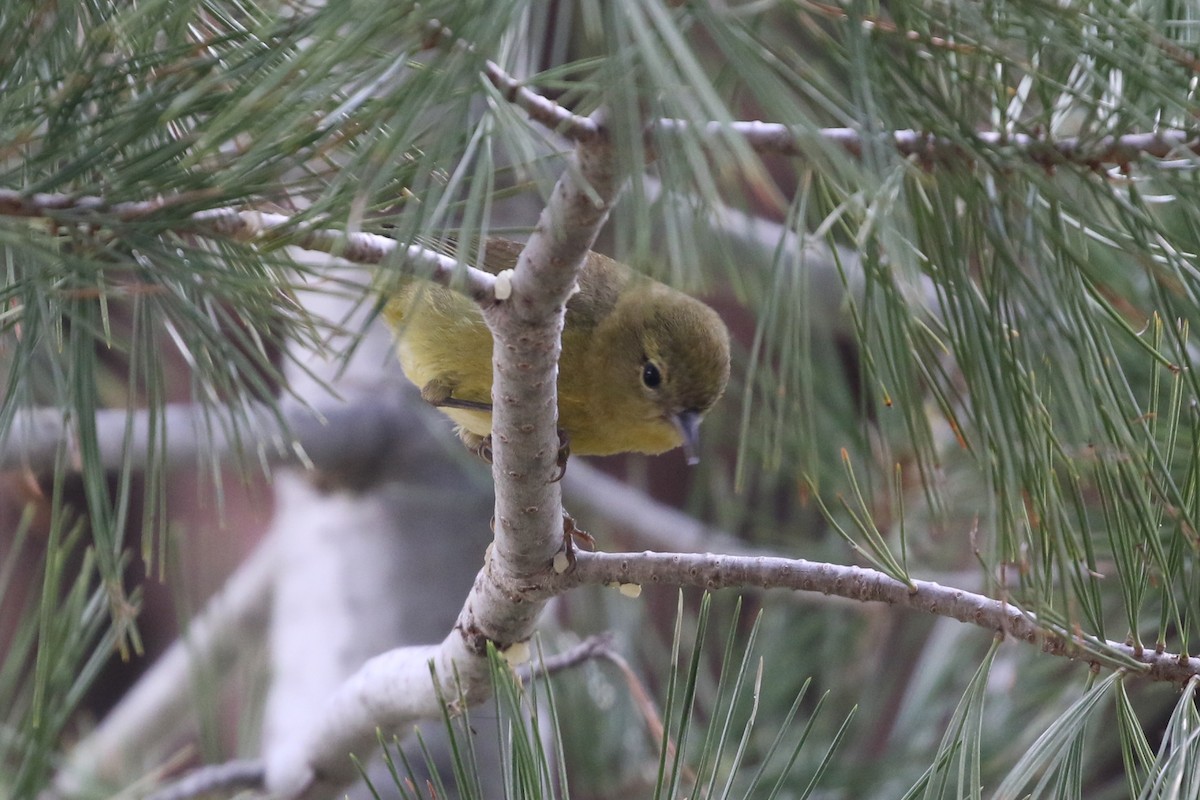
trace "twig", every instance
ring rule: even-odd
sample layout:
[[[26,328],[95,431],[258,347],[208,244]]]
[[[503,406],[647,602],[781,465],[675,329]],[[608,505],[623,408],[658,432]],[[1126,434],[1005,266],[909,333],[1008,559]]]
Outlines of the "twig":
[[[231,794],[236,791],[246,789],[259,789],[263,787],[264,769],[262,762],[258,760],[236,760],[228,762],[200,767],[189,773],[179,780],[149,795],[145,800],[188,800],[219,792]]]
[[[548,577],[540,590],[551,596],[581,585],[603,585],[622,583],[696,586],[711,590],[723,588],[781,588],[830,594],[860,601],[883,602],[965,622],[1027,642],[1038,644],[1045,653],[1129,670],[1151,680],[1181,683],[1200,673],[1200,658],[1163,652],[1151,652],[1128,645],[1067,631],[1038,620],[1035,615],[1004,601],[927,581],[913,580],[912,588],[875,570],[795,559],[678,553],[579,553],[574,570]]]
[[[196,213],[192,218],[201,228],[247,242],[265,242],[278,239],[289,245],[315,251],[328,253],[351,262],[361,264],[380,264],[394,258],[418,271],[422,276],[442,285],[453,286],[459,281],[463,281],[463,290],[478,302],[491,302],[494,298],[495,276],[473,267],[462,268],[455,259],[419,245],[406,245],[388,237],[364,232],[350,232],[328,229],[295,229],[291,218],[283,214],[227,209],[213,209]]]
[[[306,229],[297,226],[293,218],[282,214],[231,208],[214,208],[193,213],[174,230],[210,236],[217,235],[251,243],[280,243],[307,250],[328,253],[353,263],[378,265],[392,260],[439,284],[459,288],[481,304],[494,301],[495,277],[485,271],[460,265],[456,260],[430,249],[416,245],[406,245],[388,237],[365,232],[351,232],[332,229]],[[106,218],[127,222],[149,219],[167,209],[197,201],[202,196],[187,194],[139,202],[109,204],[102,197],[53,194],[25,194],[12,190],[0,189],[0,215],[31,218],[43,217],[60,221],[103,223]]]
[[[517,673],[522,683],[528,683],[538,678],[551,675],[561,671],[573,668],[587,661],[599,658],[608,658],[612,650],[613,636],[610,632],[591,636],[562,652],[535,662],[531,662],[518,669]]]
[[[563,578],[570,583],[657,582],[702,585],[778,587],[816,591],[853,600],[878,600],[944,614],[946,597],[967,597],[996,604],[989,613],[999,613],[999,602],[955,588],[917,581],[919,591],[910,597],[901,585],[869,570],[785,559],[757,552],[722,532],[709,529],[687,515],[648,500],[644,496],[578,461],[563,480],[577,502],[621,526],[636,526],[643,541],[681,550],[709,549],[734,554],[723,556],[656,554],[629,556],[579,554],[583,566]],[[327,472],[348,469],[346,461],[372,460],[375,446],[393,450],[405,439],[404,418],[387,404],[359,403],[347,408],[311,409],[288,403],[279,417],[264,407],[250,406],[237,410],[225,407],[168,406],[159,425],[173,431],[166,453],[168,466],[194,464],[201,443],[213,458],[226,459],[242,453],[256,453],[269,463],[310,463]],[[58,409],[40,409],[17,413],[9,437],[0,450],[0,470],[24,466],[40,473],[53,468],[57,451],[73,435]],[[137,469],[153,451],[145,445],[150,411],[102,410],[96,414],[101,464],[115,468],[129,461]],[[1137,654],[1128,646],[1106,642],[1096,644],[1162,670],[1162,679],[1179,680],[1200,669],[1194,658],[1180,671],[1169,666],[1182,657],[1170,654]],[[251,416],[255,423],[242,426],[239,440],[220,435],[240,413]],[[999,617],[985,623],[975,621],[975,607],[969,607],[963,620],[1000,630]],[[644,567],[638,575],[625,573],[625,561]],[[706,571],[678,575],[698,564]],[[1008,634],[1029,640],[1012,627]],[[595,558],[611,559],[601,566],[593,562]],[[1004,608],[1023,619],[1028,618],[1008,606]],[[930,597],[928,607],[913,604]],[[726,559],[721,565],[705,559]]]
[[[1200,154],[1200,137],[1194,131],[1168,130],[1091,138],[1073,137],[1054,139],[1021,133],[982,131],[974,134],[975,143],[986,148],[1011,150],[1044,167],[1073,163],[1096,168],[1107,165],[1125,167],[1143,155],[1161,159]],[[803,128],[752,120],[696,124],[686,120],[665,118],[648,123],[647,136],[677,137],[686,133],[696,134],[708,145],[732,134],[742,138],[753,150],[797,157],[807,156],[822,146],[835,146],[860,159],[866,147],[862,132],[851,128]],[[508,101],[525,110],[530,118],[577,142],[590,141],[601,133],[592,119],[581,117],[517,81],[495,63],[487,61],[484,74]],[[920,157],[926,164],[970,159],[971,154],[964,141],[913,130],[897,130],[882,137],[904,157]]]
[[[1169,130],[1091,138],[1073,137],[1054,139],[1027,134],[981,131],[972,135],[974,143],[982,147],[1012,151],[1041,166],[1050,167],[1065,164],[1078,164],[1094,168],[1105,166],[1126,167],[1143,156],[1161,159],[1200,155],[1200,137],[1194,131]],[[799,157],[808,155],[824,147],[834,146],[857,158],[862,157],[868,141],[860,131],[850,128],[807,129],[758,121],[711,122],[698,126],[680,119],[659,119],[651,125],[652,131],[661,136],[677,137],[689,132],[710,143],[731,134],[742,137],[756,151]],[[914,130],[899,130],[880,136],[881,143],[891,146],[902,156],[919,158],[928,164],[970,159],[972,155],[965,141]]]
[[[977,146],[1012,151],[1043,167],[1073,163],[1095,168],[1106,166],[1126,167],[1143,155],[1162,160],[1200,154],[1200,137],[1193,131],[1171,130],[1090,138],[1074,137],[1055,139],[1027,134],[981,131],[973,135]],[[767,122],[745,120],[728,123],[711,122],[698,125],[685,120],[664,118],[651,122],[646,131],[652,136],[677,137],[686,133],[697,134],[707,145],[732,134],[742,138],[753,150],[797,157],[807,156],[822,146],[834,146],[857,158],[862,158],[866,144],[862,132],[851,128],[808,129]],[[494,62],[487,61],[484,74],[508,101],[520,107],[534,120],[577,142],[589,141],[601,133],[593,120],[576,115],[513,78]],[[918,157],[928,164],[971,159],[972,155],[964,141],[913,130],[897,130],[880,138],[904,157]]]
[[[217,196],[213,191],[186,192],[168,196],[161,196],[151,200],[111,204],[103,197],[43,193],[27,194],[8,189],[0,189],[0,215],[18,217],[50,217],[61,220],[90,221],[101,215],[111,216],[126,221],[144,219],[167,209],[203,202]]]
[[[504,99],[525,111],[532,120],[552,129],[575,142],[590,142],[601,133],[601,129],[595,120],[588,117],[577,115],[550,99],[532,90],[510,75],[494,62],[488,60],[485,65],[485,75],[490,83],[499,91]]]
[[[602,134],[602,128],[593,118],[577,115],[546,97],[528,88],[493,61],[489,59],[484,61],[484,76],[498,90],[505,101],[517,106],[526,112],[532,120],[556,131],[575,142],[580,143],[593,141]],[[477,53],[474,43],[456,36],[451,28],[442,24],[440,20],[429,20],[425,45],[431,48],[450,42],[451,46],[472,53]]]
[[[1097,168],[1104,166],[1126,167],[1143,155],[1161,159],[1200,154],[1200,137],[1193,131],[1171,130],[1147,133],[1133,133],[1117,136],[1050,138],[1021,133],[982,131],[974,134],[974,143],[983,147],[1010,150],[1043,167],[1072,163]],[[708,145],[732,134],[742,138],[753,150],[797,157],[809,155],[820,147],[832,145],[859,159],[867,145],[861,132],[851,128],[809,129],[759,121],[711,122],[699,125],[685,120],[665,118],[652,121],[646,129],[649,136],[677,137],[691,132]],[[508,101],[525,110],[530,118],[577,142],[590,141],[601,133],[594,120],[574,114],[513,78],[495,63],[487,61],[484,74]],[[928,164],[971,159],[968,142],[914,130],[897,130],[880,138],[904,157],[918,157]]]
[[[726,534],[706,528],[688,516],[647,500],[640,494],[577,461],[563,481],[576,500],[619,525],[636,525],[643,540],[682,550],[712,549],[736,555],[647,554],[639,555],[578,554],[581,566],[561,579],[569,585],[555,585],[554,594],[581,583],[678,583],[716,588],[730,586],[778,587],[813,591],[857,601],[879,601],[916,608],[1005,632],[1031,642],[1044,635],[1044,629],[1030,616],[994,600],[956,588],[917,580],[918,591],[910,596],[903,585],[870,570],[773,557],[750,549]],[[344,470],[344,460],[370,459],[376,445],[391,449],[405,438],[400,416],[386,406],[367,403],[342,409],[314,410],[286,404],[282,419],[255,405],[239,412],[223,407],[169,406],[163,426],[174,431],[167,451],[168,465],[194,463],[200,440],[214,458],[229,458],[239,453],[257,452],[270,463],[312,462],[319,470]],[[72,435],[57,408],[18,413],[8,439],[0,450],[0,468],[27,467],[39,472],[51,469],[62,442]],[[149,425],[148,411],[104,410],[96,414],[102,464],[117,468],[129,457],[135,467],[152,452],[142,442]],[[1147,668],[1152,679],[1178,681],[1200,671],[1200,661],[1168,653],[1137,653],[1127,644],[1092,641],[1100,649],[1124,654]],[[235,442],[213,433],[229,428],[225,420],[239,413],[250,414],[256,423],[242,426],[241,440]],[[1066,656],[1070,637],[1060,638],[1060,643],[1047,651]],[[128,454],[124,450],[127,423],[133,426]],[[967,605],[955,613],[947,613],[960,605],[946,601],[964,598]],[[1022,622],[1009,626],[1009,616]]]

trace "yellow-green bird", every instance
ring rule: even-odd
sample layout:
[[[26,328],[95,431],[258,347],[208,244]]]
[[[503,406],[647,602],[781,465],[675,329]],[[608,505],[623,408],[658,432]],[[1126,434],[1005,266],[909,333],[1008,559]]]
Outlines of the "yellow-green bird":
[[[660,453],[683,445],[690,464],[696,462],[699,423],[725,390],[730,370],[729,333],[721,318],[704,303],[637,273],[624,264],[590,251],[578,279],[579,289],[567,303],[558,378],[559,429],[565,434],[570,451],[582,455],[606,455],[625,452]],[[401,282],[383,310],[396,335],[399,358],[406,376],[421,389],[422,396],[457,423],[459,436],[468,447],[486,456],[491,429],[492,337],[475,302],[462,294],[426,281],[412,279]],[[489,237],[482,268],[494,274],[515,266],[523,244]]]

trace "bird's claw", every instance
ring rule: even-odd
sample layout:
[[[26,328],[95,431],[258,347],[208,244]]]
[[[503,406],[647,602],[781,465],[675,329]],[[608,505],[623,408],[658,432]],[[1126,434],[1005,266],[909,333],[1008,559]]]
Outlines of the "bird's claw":
[[[558,470],[556,476],[551,479],[551,483],[560,482],[565,475],[566,468],[570,453],[569,435],[563,430],[559,428],[558,433],[560,443],[557,453],[556,466]],[[468,444],[469,449],[473,451],[475,455],[490,465],[493,461],[492,436],[488,435]]]
[[[478,437],[471,435],[469,439],[467,434],[463,434],[462,437],[470,450],[489,465],[493,463],[492,435]],[[570,445],[569,436],[564,430],[558,429],[559,445],[556,459],[557,473],[550,482],[555,483],[561,480],[565,476],[566,468],[570,453]]]
[[[570,559],[574,561],[574,549],[577,543],[581,548],[590,552],[596,552],[596,540],[591,534],[577,527],[574,518],[563,509],[563,545]]]
[[[557,454],[556,463],[558,470],[557,475],[549,482],[554,483],[561,481],[565,474],[570,453],[570,438],[566,431],[560,428],[557,432],[559,439],[559,446]]]

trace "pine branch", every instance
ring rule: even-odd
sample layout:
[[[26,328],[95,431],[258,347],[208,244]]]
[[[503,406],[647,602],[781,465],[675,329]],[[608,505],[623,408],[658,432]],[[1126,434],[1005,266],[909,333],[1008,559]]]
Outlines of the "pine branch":
[[[495,283],[494,275],[473,267],[462,268],[456,260],[430,249],[416,245],[404,245],[393,239],[375,234],[322,229],[301,231],[294,239],[289,229],[293,221],[285,215],[252,211],[239,211],[228,209],[216,209],[198,213],[193,217],[202,232],[210,231],[248,242],[270,242],[273,238],[282,237],[290,245],[313,251],[328,253],[357,264],[380,264],[394,259],[410,267],[423,277],[442,285],[451,286],[463,280],[462,290],[478,302],[487,302],[493,298]]]
[[[637,554],[603,553],[577,553],[575,568],[548,580],[533,596],[544,592],[552,596],[581,585],[642,584],[696,586],[711,590],[736,587],[781,588],[835,595],[863,602],[882,602],[964,622],[1040,646],[1044,653],[1132,671],[1150,680],[1182,683],[1200,673],[1200,658],[1164,652],[1151,652],[1132,646],[1076,634],[1039,622],[1034,615],[1001,600],[926,581],[913,580],[911,587],[876,570],[795,559],[698,554],[644,552]]]
[[[202,767],[192,772],[186,777],[148,796],[147,800],[188,800],[218,794],[231,795],[240,790],[260,789],[262,785],[264,770],[261,760],[238,760]]]
[[[611,633],[590,636],[564,651],[524,665],[517,670],[520,680],[526,684],[536,679],[574,668],[593,659],[611,659],[614,653],[614,641]]]
[[[419,245],[405,245],[393,239],[372,233],[300,228],[291,217],[283,214],[225,208],[197,211],[175,227],[175,231],[228,237],[239,241],[266,244],[282,242],[302,249],[331,254],[353,263],[373,265],[393,261],[426,278],[442,285],[459,287],[479,303],[493,298],[495,276],[471,266],[464,268],[454,259]],[[16,191],[0,189],[0,215],[29,218],[46,218],[61,222],[100,224],[112,219],[127,222],[151,219],[169,209],[196,202],[198,194],[184,194],[142,202],[110,204],[101,197],[91,196],[75,197],[57,194],[25,194]]]
[[[1191,164],[1191,157],[1200,155],[1200,136],[1190,130],[1166,130],[1094,137],[1068,137],[1062,138],[996,131],[980,131],[960,140],[916,130],[896,130],[879,138],[905,157],[916,157],[928,165],[968,160],[974,156],[967,144],[1008,152],[1044,168],[1073,163],[1096,169],[1107,166],[1126,168],[1144,156],[1162,160],[1180,158]],[[804,158],[832,146],[860,159],[868,142],[862,131],[852,128],[829,128],[811,129],[753,120],[696,124],[687,120],[666,118],[650,121],[646,128],[648,142],[692,137],[711,147],[732,135],[742,138],[753,151]],[[577,142],[589,141],[599,134],[594,122],[579,116],[518,81],[490,60],[485,69],[486,76],[508,101],[524,109],[531,119]]]
[[[896,130],[879,138],[889,144],[902,156],[918,158],[923,164],[932,165],[968,160],[975,156],[967,145],[1007,152],[1043,167],[1076,164],[1098,169],[1107,166],[1126,168],[1144,156],[1162,160],[1181,159],[1190,165],[1194,156],[1200,155],[1200,137],[1193,131],[1177,130],[1131,133],[1118,136],[1050,138],[1021,133],[982,131],[956,139],[916,130]],[[761,153],[773,153],[795,157],[805,157],[824,148],[835,147],[856,158],[862,158],[869,136],[854,128],[826,128],[809,130],[758,121],[711,122],[699,127],[679,119],[660,119],[651,128],[662,137],[697,136],[704,142],[711,144],[732,133],[743,138],[751,148]]]
[[[187,800],[217,792],[229,792],[240,789],[262,789],[265,784],[265,767],[260,760],[237,760],[217,764],[202,766],[151,794],[147,800]],[[570,648],[534,664],[527,664],[518,670],[520,680],[525,683],[576,667],[590,660],[607,659],[624,669],[627,679],[633,674],[624,660],[613,648],[612,634],[601,634],[589,637]],[[641,692],[648,704],[649,699]],[[661,723],[658,728],[661,735]]]
[[[601,133],[601,127],[591,118],[574,114],[559,104],[532,90],[510,75],[494,62],[489,60],[485,66],[485,75],[489,81],[501,94],[504,99],[525,111],[532,120],[547,127],[576,142],[586,142],[592,140]]]

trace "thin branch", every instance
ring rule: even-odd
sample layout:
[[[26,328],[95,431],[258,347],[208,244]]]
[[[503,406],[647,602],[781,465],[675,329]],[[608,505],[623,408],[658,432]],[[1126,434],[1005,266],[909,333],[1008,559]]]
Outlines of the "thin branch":
[[[524,665],[516,671],[522,683],[528,683],[536,679],[574,668],[587,661],[600,658],[609,659],[613,652],[613,634],[607,633],[590,636],[577,644],[560,653]]]
[[[1090,138],[1074,137],[1055,139],[1021,133],[982,131],[974,134],[975,143],[983,147],[1008,150],[1044,167],[1078,163],[1095,169],[1105,166],[1127,167],[1144,155],[1157,159],[1175,159],[1200,155],[1200,137],[1194,131],[1170,130]],[[809,129],[759,121],[711,122],[698,126],[686,120],[665,118],[652,121],[647,128],[648,136],[678,137],[685,134],[697,135],[708,146],[731,134],[739,136],[755,151],[798,157],[807,156],[822,147],[834,146],[859,159],[866,148],[862,132],[849,128]],[[484,74],[506,99],[524,110],[534,120],[577,142],[590,141],[601,133],[594,120],[576,115],[512,77],[495,63],[487,61]],[[885,136],[903,157],[916,157],[928,164],[971,159],[972,155],[962,141],[913,130],[897,130]]]
[[[580,142],[591,141],[601,133],[601,127],[591,118],[574,114],[559,104],[532,90],[510,75],[494,62],[489,60],[485,63],[485,75],[490,83],[499,91],[504,99],[525,111],[532,120],[552,129],[573,141]]]
[[[388,237],[364,232],[348,232],[330,229],[296,230],[292,218],[282,214],[226,209],[213,209],[196,213],[193,218],[202,228],[246,242],[268,242],[277,238],[291,246],[331,254],[348,261],[360,264],[381,264],[394,259],[411,267],[421,276],[440,284],[454,288],[461,282],[463,291],[479,303],[494,301],[495,276],[473,267],[463,267],[455,259],[419,245],[406,245]]]
[[[102,216],[115,217],[123,221],[133,221],[147,218],[166,210],[204,201],[218,195],[214,191],[188,192],[167,196],[160,196],[152,200],[112,204],[102,197],[42,193],[28,194],[8,189],[0,189],[0,216],[24,217],[28,218],[47,217],[63,221],[90,222]]]
[[[1071,163],[1096,168],[1106,166],[1127,167],[1144,155],[1158,159],[1175,159],[1200,155],[1200,137],[1194,131],[1168,130],[1091,138],[1073,137],[1054,139],[1021,133],[982,131],[974,134],[975,143],[983,147],[1008,150],[1046,168]],[[742,138],[755,151],[803,158],[821,148],[832,146],[860,159],[866,145],[861,131],[850,128],[809,129],[759,121],[710,122],[698,126],[686,120],[665,118],[652,121],[647,128],[648,136],[680,137],[691,133],[709,146],[732,134]],[[492,61],[486,62],[485,75],[507,100],[526,111],[530,118],[577,142],[590,141],[601,133],[593,120],[576,115],[512,77]],[[973,156],[963,141],[913,130],[898,130],[884,136],[903,157],[918,157],[926,164],[968,160]]]
[[[250,406],[237,410],[225,407],[167,406],[159,426],[173,431],[167,447],[151,451],[146,445],[150,411],[142,410],[130,415],[122,410],[98,411],[96,425],[102,465],[114,468],[128,462],[138,469],[152,452],[168,466],[193,466],[202,446],[206,455],[223,460],[253,452],[269,464],[309,464],[328,472],[354,471],[354,462],[372,462],[380,452],[403,450],[405,416],[386,403],[361,402],[348,407],[315,410],[287,402],[280,417],[263,407]],[[733,579],[734,573],[720,570],[720,586],[782,587],[817,591],[852,600],[877,600],[910,606],[912,598],[899,599],[903,586],[869,570],[785,559],[750,548],[726,533],[706,527],[688,515],[658,503],[581,462],[573,463],[563,483],[573,495],[575,504],[616,524],[636,529],[640,541],[683,550],[717,550],[746,574],[744,585]],[[17,414],[8,439],[0,449],[0,469],[26,467],[40,473],[54,468],[56,453],[73,436],[59,409],[39,409]],[[651,577],[626,574],[610,562],[598,578],[579,571],[569,573],[571,583],[658,582],[709,585],[703,581],[718,579],[710,571],[678,581],[655,572],[664,557],[672,565],[685,556],[664,554],[650,567]],[[942,597],[936,592],[929,594],[930,588],[999,603],[964,591],[961,583],[952,589],[919,580],[917,597]],[[251,419],[237,440],[222,434],[239,415]],[[1168,663],[1179,658],[1171,654],[1143,655],[1136,657],[1143,664]],[[874,590],[888,596],[864,594],[856,576],[872,576]],[[1104,642],[1100,646],[1119,652],[1133,652],[1131,647]],[[593,556],[580,553],[580,563],[589,564]],[[1165,679],[1174,680],[1186,673],[1170,673]],[[710,559],[718,556],[687,556],[693,559]],[[645,564],[640,555],[631,562]]]
[[[191,772],[185,777],[148,796],[146,800],[189,800],[217,793],[232,795],[240,790],[260,789],[263,783],[264,769],[262,762],[258,760],[236,760],[223,763],[201,767]]]
[[[532,120],[558,131],[571,140],[578,142],[589,141],[602,133],[601,126],[588,117],[576,115],[548,98],[528,88],[492,60],[488,59],[484,61],[484,76],[501,94],[504,100],[525,110]],[[429,20],[424,44],[426,48],[440,47],[449,42],[450,47],[474,54],[478,53],[474,43],[455,34],[453,30],[437,19]]]
[[[979,48],[977,44],[956,42],[946,38],[923,32],[912,30],[901,30],[893,23],[885,18],[875,15],[862,15],[855,22],[870,30],[878,30],[893,34],[900,34],[908,41],[924,44],[933,48],[948,50],[959,53],[969,54],[977,52]],[[836,19],[843,20],[850,18],[845,9],[819,2],[803,2],[803,9]]]
[[[1181,683],[1200,673],[1200,658],[1163,652],[1151,652],[1128,645],[1066,631],[1039,621],[1036,616],[1006,602],[933,582],[913,580],[912,588],[873,569],[780,558],[674,553],[577,553],[574,570],[550,577],[538,590],[550,597],[581,585],[644,584],[697,586],[710,590],[725,588],[782,588],[835,595],[859,601],[881,602],[958,620],[1040,646],[1044,653],[1130,670],[1151,680]]]
[[[524,110],[532,120],[554,130],[576,143],[590,142],[603,135],[602,126],[595,120],[589,117],[577,115],[557,103],[529,88],[512,76],[494,61],[489,59],[484,61],[484,76],[500,93],[504,100]],[[425,43],[427,47],[434,47],[448,41],[453,46],[472,53],[476,52],[474,44],[464,39],[456,37],[453,31],[438,20],[432,20],[429,25],[428,36]]]
[[[172,229],[209,236],[217,235],[255,244],[280,243],[307,250],[328,253],[353,263],[375,265],[393,261],[434,282],[462,290],[480,304],[494,300],[495,277],[485,271],[460,265],[455,259],[419,245],[406,245],[388,237],[364,232],[350,232],[333,229],[307,229],[299,227],[293,218],[282,214],[230,208],[216,208],[196,212]],[[0,189],[0,216],[7,216],[102,224],[106,218],[127,222],[149,219],[168,209],[203,199],[202,195],[186,194],[147,201],[110,204],[100,197],[53,194],[25,194],[12,190]]]
[[[579,554],[579,568],[554,584],[553,595],[582,583],[678,583],[712,588],[746,586],[799,589],[857,601],[879,601],[916,608],[988,627],[1031,642],[1045,632],[1030,616],[990,598],[929,582],[917,581],[918,591],[910,596],[904,586],[874,571],[762,555],[720,531],[710,529],[684,514],[657,503],[580,462],[572,464],[564,482],[578,504],[618,525],[635,526],[642,540],[681,549],[706,549],[742,554],[721,556],[664,554],[628,556]],[[340,472],[353,468],[348,462],[373,459],[377,449],[394,451],[404,439],[403,418],[386,404],[360,403],[347,408],[314,410],[286,403],[283,417],[275,417],[266,408],[252,407],[238,411],[222,407],[168,406],[164,426],[174,432],[165,451],[167,467],[193,465],[202,441],[208,454],[221,459],[253,451],[271,463],[312,464],[321,470]],[[53,468],[55,455],[71,434],[58,409],[42,409],[18,415],[7,442],[0,449],[0,469],[25,466],[39,472]],[[102,464],[116,468],[130,459],[136,468],[152,452],[142,443],[149,427],[148,410],[129,416],[124,410],[98,411],[96,423]],[[1179,681],[1200,670],[1200,662],[1171,654],[1136,653],[1129,645],[1089,640],[1100,649],[1123,654],[1152,669],[1146,674],[1157,680]],[[255,424],[244,425],[240,441],[213,433],[226,429],[226,420],[241,414],[250,415]],[[126,421],[133,426],[128,457],[124,452]],[[968,598],[962,612],[946,613],[957,607],[946,599]],[[1005,628],[1009,615],[1021,620],[1021,626]],[[1063,649],[1065,638],[1054,653],[1076,655]],[[602,566],[592,561],[608,559]]]
[[[1158,159],[1190,158],[1200,154],[1200,137],[1193,131],[1169,130],[1091,138],[1073,137],[1054,139],[1019,133],[984,131],[973,134],[974,142],[982,147],[1007,150],[1043,167],[1075,163],[1097,169],[1103,166],[1128,167],[1144,155]],[[806,129],[758,121],[710,122],[698,127],[680,119],[659,119],[650,128],[657,135],[672,137],[691,134],[710,144],[732,134],[742,137],[755,151],[802,157],[831,146],[841,149],[855,158],[861,158],[867,143],[860,131],[849,128]],[[883,141],[896,149],[902,156],[919,158],[926,164],[968,160],[973,156],[962,141],[915,130],[898,130],[884,135]]]
[[[603,653],[603,657],[619,670],[629,691],[631,701],[641,716],[654,746],[661,749],[665,745],[668,749],[668,758],[675,757],[675,743],[666,736],[664,726],[656,704],[642,681],[625,658],[617,651],[611,650]]]

